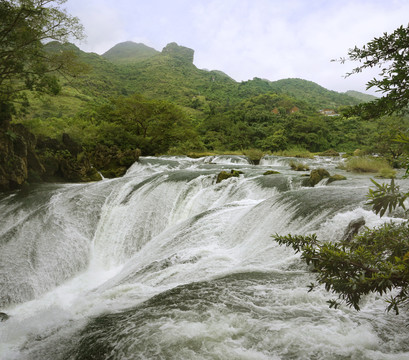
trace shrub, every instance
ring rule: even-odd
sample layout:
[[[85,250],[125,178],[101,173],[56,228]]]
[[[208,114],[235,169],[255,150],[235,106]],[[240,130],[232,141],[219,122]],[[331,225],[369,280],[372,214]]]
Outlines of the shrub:
[[[348,159],[345,163],[345,169],[348,171],[363,173],[367,172],[372,173],[376,173],[382,170],[383,168],[385,172],[387,168],[388,169],[393,170],[389,164],[385,159],[366,156],[356,156]]]
[[[395,178],[396,174],[396,170],[394,170],[390,168],[383,168],[379,170],[378,177],[386,179],[390,179]]]
[[[291,160],[290,164],[289,164],[292,169],[296,171],[307,171],[309,170],[309,166],[306,164],[300,162],[292,161]]]
[[[274,152],[273,155],[280,156],[290,157],[305,158],[312,158],[314,157],[313,154],[304,148],[300,147],[293,147],[291,148],[286,150],[278,151]]]
[[[328,149],[330,150],[327,150],[318,154],[318,156],[332,156],[337,157],[341,155],[336,151],[332,149]]]
[[[241,173],[242,175],[243,173],[243,172],[236,170],[231,169],[230,173],[229,173],[225,171],[221,171],[218,175],[217,178],[216,183],[219,183],[224,180],[228,179],[232,177],[239,177]]]
[[[254,149],[249,149],[243,150],[243,154],[248,157],[250,161],[254,162],[257,164],[264,155],[263,151],[256,149],[252,148]]]

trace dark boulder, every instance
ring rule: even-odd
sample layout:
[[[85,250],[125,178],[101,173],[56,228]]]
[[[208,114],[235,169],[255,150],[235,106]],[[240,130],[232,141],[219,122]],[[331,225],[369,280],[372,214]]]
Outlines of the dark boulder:
[[[73,156],[77,156],[82,150],[82,147],[75,141],[66,133],[63,133],[62,138],[62,142],[66,150],[68,150]]]
[[[9,315],[5,314],[7,313],[1,312],[0,313],[0,322],[1,322],[5,321],[9,319]]]
[[[325,151],[318,154],[318,156],[330,156],[337,157],[341,155],[336,151],[332,149],[329,149]]]
[[[280,172],[273,170],[269,170],[265,172],[264,171],[263,175],[269,175],[280,174]]]
[[[35,152],[36,140],[35,136],[20,124],[15,124],[0,128],[0,191],[6,191],[21,188],[27,181],[30,172],[33,173],[35,172],[40,175],[45,171],[40,162]]]
[[[345,231],[342,239],[345,241],[351,241],[352,239],[366,223],[364,218],[362,216],[357,219],[350,221]]]
[[[326,170],[322,168],[318,168],[311,171],[309,177],[304,183],[305,186],[309,186],[313,187],[325,178],[329,178],[330,176],[329,172]]]
[[[335,175],[330,176],[327,182],[327,184],[329,184],[335,181],[340,181],[348,179],[345,176],[337,174],[333,174]]]
[[[231,170],[230,173],[225,171],[222,171],[218,174],[217,178],[216,183],[219,183],[224,180],[228,179],[232,177],[239,177],[240,174],[243,174],[243,172],[236,170]]]

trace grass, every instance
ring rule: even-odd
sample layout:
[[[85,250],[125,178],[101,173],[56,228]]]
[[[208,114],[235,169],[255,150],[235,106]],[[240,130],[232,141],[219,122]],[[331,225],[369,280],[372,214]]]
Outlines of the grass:
[[[224,155],[244,155],[248,157],[251,161],[258,161],[263,157],[265,153],[262,151],[258,149],[245,149],[245,150],[223,151],[219,150],[209,151],[191,151],[186,154],[189,157],[193,158],[197,158],[209,156]]]
[[[361,173],[379,173],[383,172],[385,174],[388,172],[394,171],[386,160],[382,158],[378,158],[367,156],[355,156],[349,158],[345,163],[344,167],[346,171]]]
[[[292,169],[296,171],[307,171],[309,170],[309,166],[306,164],[300,162],[292,161],[291,160],[290,164],[289,164]]]
[[[313,154],[304,148],[298,147],[295,147],[285,150],[278,151],[273,153],[273,155],[280,156],[290,157],[303,158],[313,158],[314,156]]]
[[[391,168],[383,168],[379,171],[378,176],[378,177],[386,179],[390,179],[395,178],[396,174],[396,170],[395,170]]]
[[[247,149],[242,151],[244,155],[248,157],[251,161],[255,161],[257,162],[264,156],[264,152],[258,149]]]

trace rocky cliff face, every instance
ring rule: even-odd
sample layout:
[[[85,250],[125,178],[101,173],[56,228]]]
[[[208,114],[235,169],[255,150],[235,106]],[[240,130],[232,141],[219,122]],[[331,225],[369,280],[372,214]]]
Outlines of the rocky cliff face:
[[[17,124],[15,125],[8,125],[0,129],[0,191],[5,191],[20,188],[35,172],[41,176],[45,172],[44,168],[35,152],[36,140],[35,136],[28,131],[24,126]]]
[[[140,153],[139,149],[123,151],[115,147],[107,147],[99,144],[95,149],[86,151],[67,134],[63,134],[62,139],[56,139],[44,138],[38,139],[21,124],[7,125],[0,129],[0,191],[7,191],[21,188],[25,183],[49,181],[80,182],[97,181],[102,179],[100,172],[105,177],[115,177],[122,176],[133,163],[138,160]]]
[[[186,47],[180,46],[177,43],[173,42],[167,45],[163,48],[162,53],[162,54],[171,56],[172,57],[185,62],[189,63],[193,63],[194,55],[194,50],[191,49]]]

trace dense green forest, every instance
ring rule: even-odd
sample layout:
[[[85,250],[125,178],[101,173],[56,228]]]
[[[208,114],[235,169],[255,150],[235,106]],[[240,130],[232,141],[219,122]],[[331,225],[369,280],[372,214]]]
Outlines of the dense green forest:
[[[407,129],[408,119],[390,117],[379,120],[342,115],[346,108],[376,98],[356,92],[340,93],[328,90],[310,81],[299,79],[287,79],[272,81],[258,78],[238,83],[222,72],[199,69],[193,64],[194,51],[174,43],[169,44],[160,52],[141,44],[129,42],[118,44],[101,56],[94,53],[85,53],[74,45],[52,42],[47,45],[47,52],[72,51],[88,70],[72,78],[59,78],[63,88],[59,95],[45,95],[40,98],[29,97],[31,106],[14,119],[22,123],[38,136],[60,139],[64,132],[86,148],[92,148],[99,144],[110,146],[114,144],[124,150],[138,148],[146,155],[173,153],[185,154],[192,151],[239,151],[253,147],[267,153],[297,148],[318,152],[333,148],[339,151],[351,152],[358,148],[370,152],[390,153],[391,140],[399,130]]]

